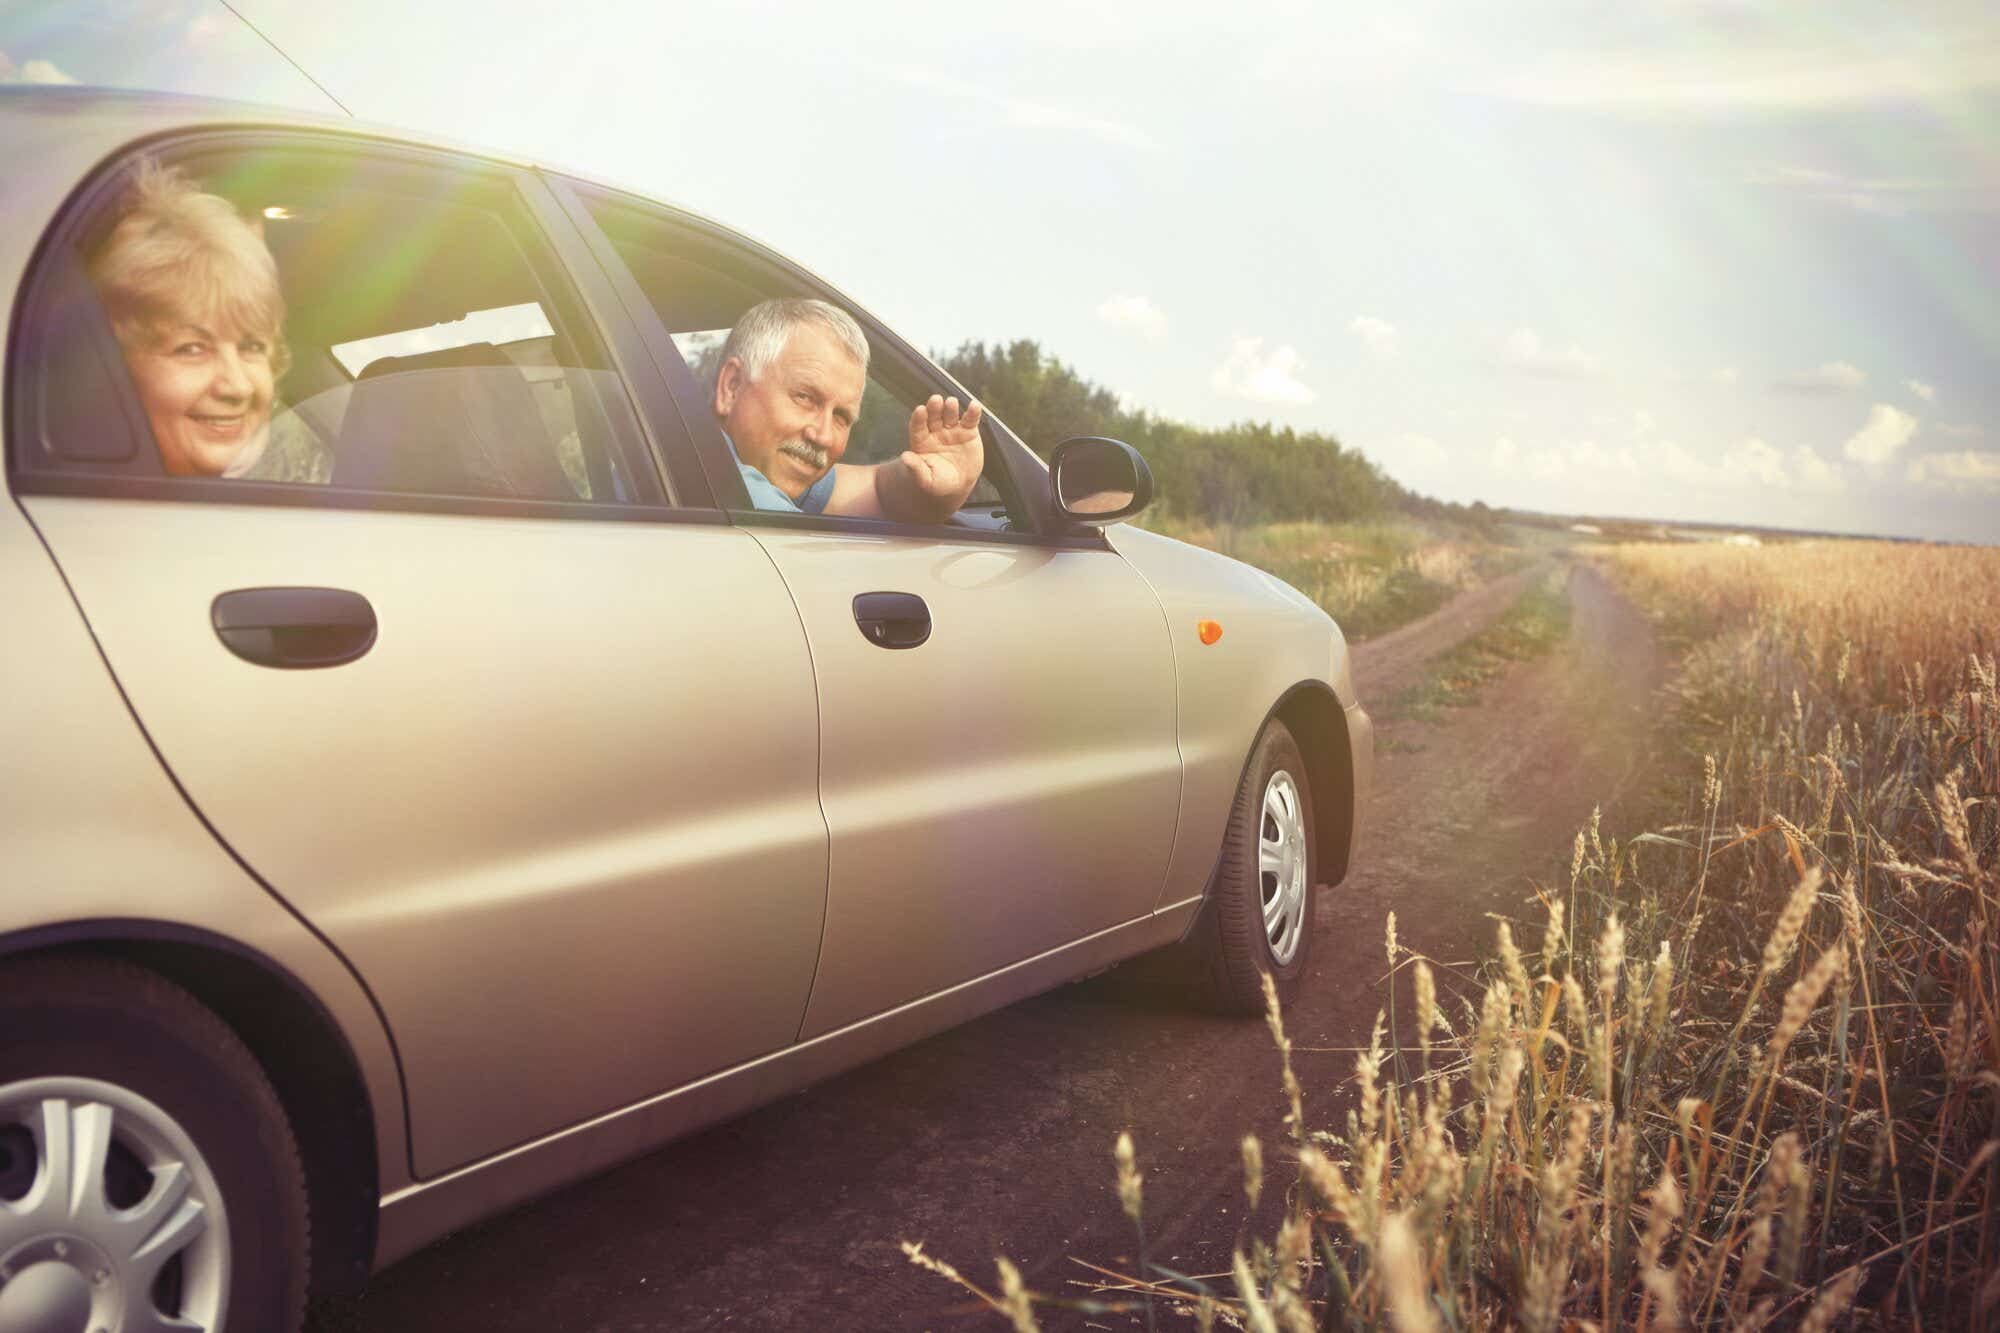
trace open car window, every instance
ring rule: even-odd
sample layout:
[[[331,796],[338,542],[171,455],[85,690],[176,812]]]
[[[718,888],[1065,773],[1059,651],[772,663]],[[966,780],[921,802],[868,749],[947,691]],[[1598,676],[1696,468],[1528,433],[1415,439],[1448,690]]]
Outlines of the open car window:
[[[865,465],[895,460],[908,448],[907,423],[919,399],[913,391],[899,392],[885,385],[871,364],[859,414],[850,435],[843,463]],[[668,331],[691,372],[698,390],[711,397],[730,328]],[[990,464],[962,507],[967,522],[993,518],[996,509],[1004,519],[1005,503],[994,479],[995,471]],[[988,522],[976,526],[999,526]]]
[[[724,343],[738,318],[758,303],[776,297],[810,297],[845,306],[794,269],[749,247],[717,236],[666,211],[583,186],[576,193],[670,337],[690,379],[681,389],[683,417],[698,447],[726,450],[713,410],[715,382]],[[896,460],[908,447],[908,422],[914,407],[935,392],[964,397],[858,311],[849,310],[869,339],[871,356],[863,397],[841,463],[867,466]],[[984,460],[981,478],[949,524],[990,531],[1033,530],[1018,500],[990,426],[982,425]],[[727,465],[712,472],[729,508],[751,506]]]
[[[124,163],[100,184],[56,263],[69,267],[31,314],[49,329],[42,371],[53,386],[38,435],[56,469],[157,478],[194,489],[226,483],[395,496],[601,504],[652,503],[659,495],[627,395],[505,172],[313,142],[234,147],[200,143]],[[204,276],[179,281],[173,262]],[[94,372],[105,392],[87,392]]]

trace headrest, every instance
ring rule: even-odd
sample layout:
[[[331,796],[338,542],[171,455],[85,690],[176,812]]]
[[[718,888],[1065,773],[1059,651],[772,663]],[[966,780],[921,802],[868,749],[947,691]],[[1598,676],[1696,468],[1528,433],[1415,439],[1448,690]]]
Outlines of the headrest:
[[[390,375],[424,370],[487,366],[494,367],[514,365],[495,345],[489,342],[475,342],[436,351],[400,356],[379,357],[364,367],[357,379],[363,381]]]
[[[337,486],[459,496],[576,500],[525,375],[492,343],[475,343],[433,352],[377,359],[366,367],[354,385],[336,449],[332,480]]]

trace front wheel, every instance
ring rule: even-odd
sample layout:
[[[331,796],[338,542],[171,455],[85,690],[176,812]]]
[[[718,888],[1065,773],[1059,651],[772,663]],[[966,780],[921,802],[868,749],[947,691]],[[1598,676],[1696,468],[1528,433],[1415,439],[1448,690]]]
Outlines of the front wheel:
[[[302,1168],[283,1110],[257,1062],[227,1025],[183,990],[142,969],[106,960],[52,957],[0,965],[0,1328],[126,1331],[296,1330],[302,1320],[308,1222]]]
[[[1202,962],[1200,982],[1208,1002],[1230,1012],[1259,1012],[1265,1005],[1261,977],[1270,975],[1283,1002],[1290,1002],[1309,967],[1316,902],[1316,863],[1311,792],[1303,756],[1285,724],[1273,718],[1261,734],[1232,807],[1219,863],[1192,941]]]

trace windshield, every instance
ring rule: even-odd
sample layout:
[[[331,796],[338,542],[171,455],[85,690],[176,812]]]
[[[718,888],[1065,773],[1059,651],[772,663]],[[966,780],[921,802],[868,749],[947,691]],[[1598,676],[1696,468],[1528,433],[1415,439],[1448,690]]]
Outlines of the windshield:
[[[220,0],[29,0],[27,4],[0,6],[0,84],[75,84],[171,92],[282,105],[325,113],[342,109]]]

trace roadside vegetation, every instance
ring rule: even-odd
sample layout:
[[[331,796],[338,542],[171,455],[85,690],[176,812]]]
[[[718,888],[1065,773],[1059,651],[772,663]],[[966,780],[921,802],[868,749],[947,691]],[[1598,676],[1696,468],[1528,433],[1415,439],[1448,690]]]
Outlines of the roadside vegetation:
[[[1374,462],[1331,436],[1249,421],[1218,428],[1197,427],[1122,405],[1111,391],[1087,379],[1028,339],[1001,346],[968,342],[937,360],[1026,443],[1044,456],[1066,438],[1088,435],[1109,435],[1135,446],[1146,459],[1156,481],[1156,502],[1185,520],[1237,526],[1284,520],[1336,521],[1382,517],[1394,513],[1458,518],[1468,523],[1497,522],[1499,516],[1484,506],[1449,506],[1413,494],[1385,474]]]
[[[1239,1240],[1229,1272],[1181,1276],[1155,1266],[1106,1278],[1091,1302],[1037,1296],[1003,1259],[994,1291],[946,1271],[1019,1329],[1036,1328],[1038,1304],[1201,1328],[1674,1329],[1989,1327],[2000,1314],[2000,691],[1995,664],[2000,551],[1823,542],[1764,548],[1624,546],[1605,554],[1606,567],[1675,635],[1684,655],[1663,725],[1662,762],[1683,794],[1678,814],[1621,843],[1593,820],[1546,878],[1533,919],[1500,922],[1492,952],[1471,982],[1399,947],[1390,917],[1382,952],[1390,990],[1350,1088],[1300,1086],[1274,997],[1268,1024],[1281,1056],[1285,1141],[1242,1141],[1246,1195],[1282,1190],[1286,1215],[1273,1236]],[[1122,1135],[1113,1167],[1144,1256],[1143,1164]]]
[[[1062,440],[1081,435],[1107,435],[1131,443],[1145,457],[1156,481],[1155,500],[1137,521],[1148,529],[1256,564],[1301,589],[1337,620],[1350,640],[1361,641],[1425,615],[1465,589],[1520,563],[1523,545],[1546,545],[1546,534],[1505,523],[1503,514],[1482,504],[1448,504],[1410,492],[1365,456],[1331,436],[1250,422],[1205,429],[1120,405],[1116,396],[1025,339],[1001,346],[969,342],[937,359],[1023,440],[1044,455]]]
[[[1486,684],[1502,675],[1512,664],[1538,657],[1560,644],[1568,631],[1570,606],[1567,588],[1570,568],[1563,564],[1529,586],[1498,621],[1427,663],[1425,678],[1399,692],[1382,707],[1380,721],[1410,718],[1435,721],[1448,709],[1471,703]]]
[[[1447,521],[1398,514],[1375,519],[1332,522],[1287,521],[1238,526],[1186,518],[1169,509],[1140,514],[1139,526],[1245,561],[1270,572],[1302,591],[1335,618],[1351,643],[1368,639],[1436,610],[1458,593],[1516,567],[1524,557],[1515,546],[1477,534]]]

